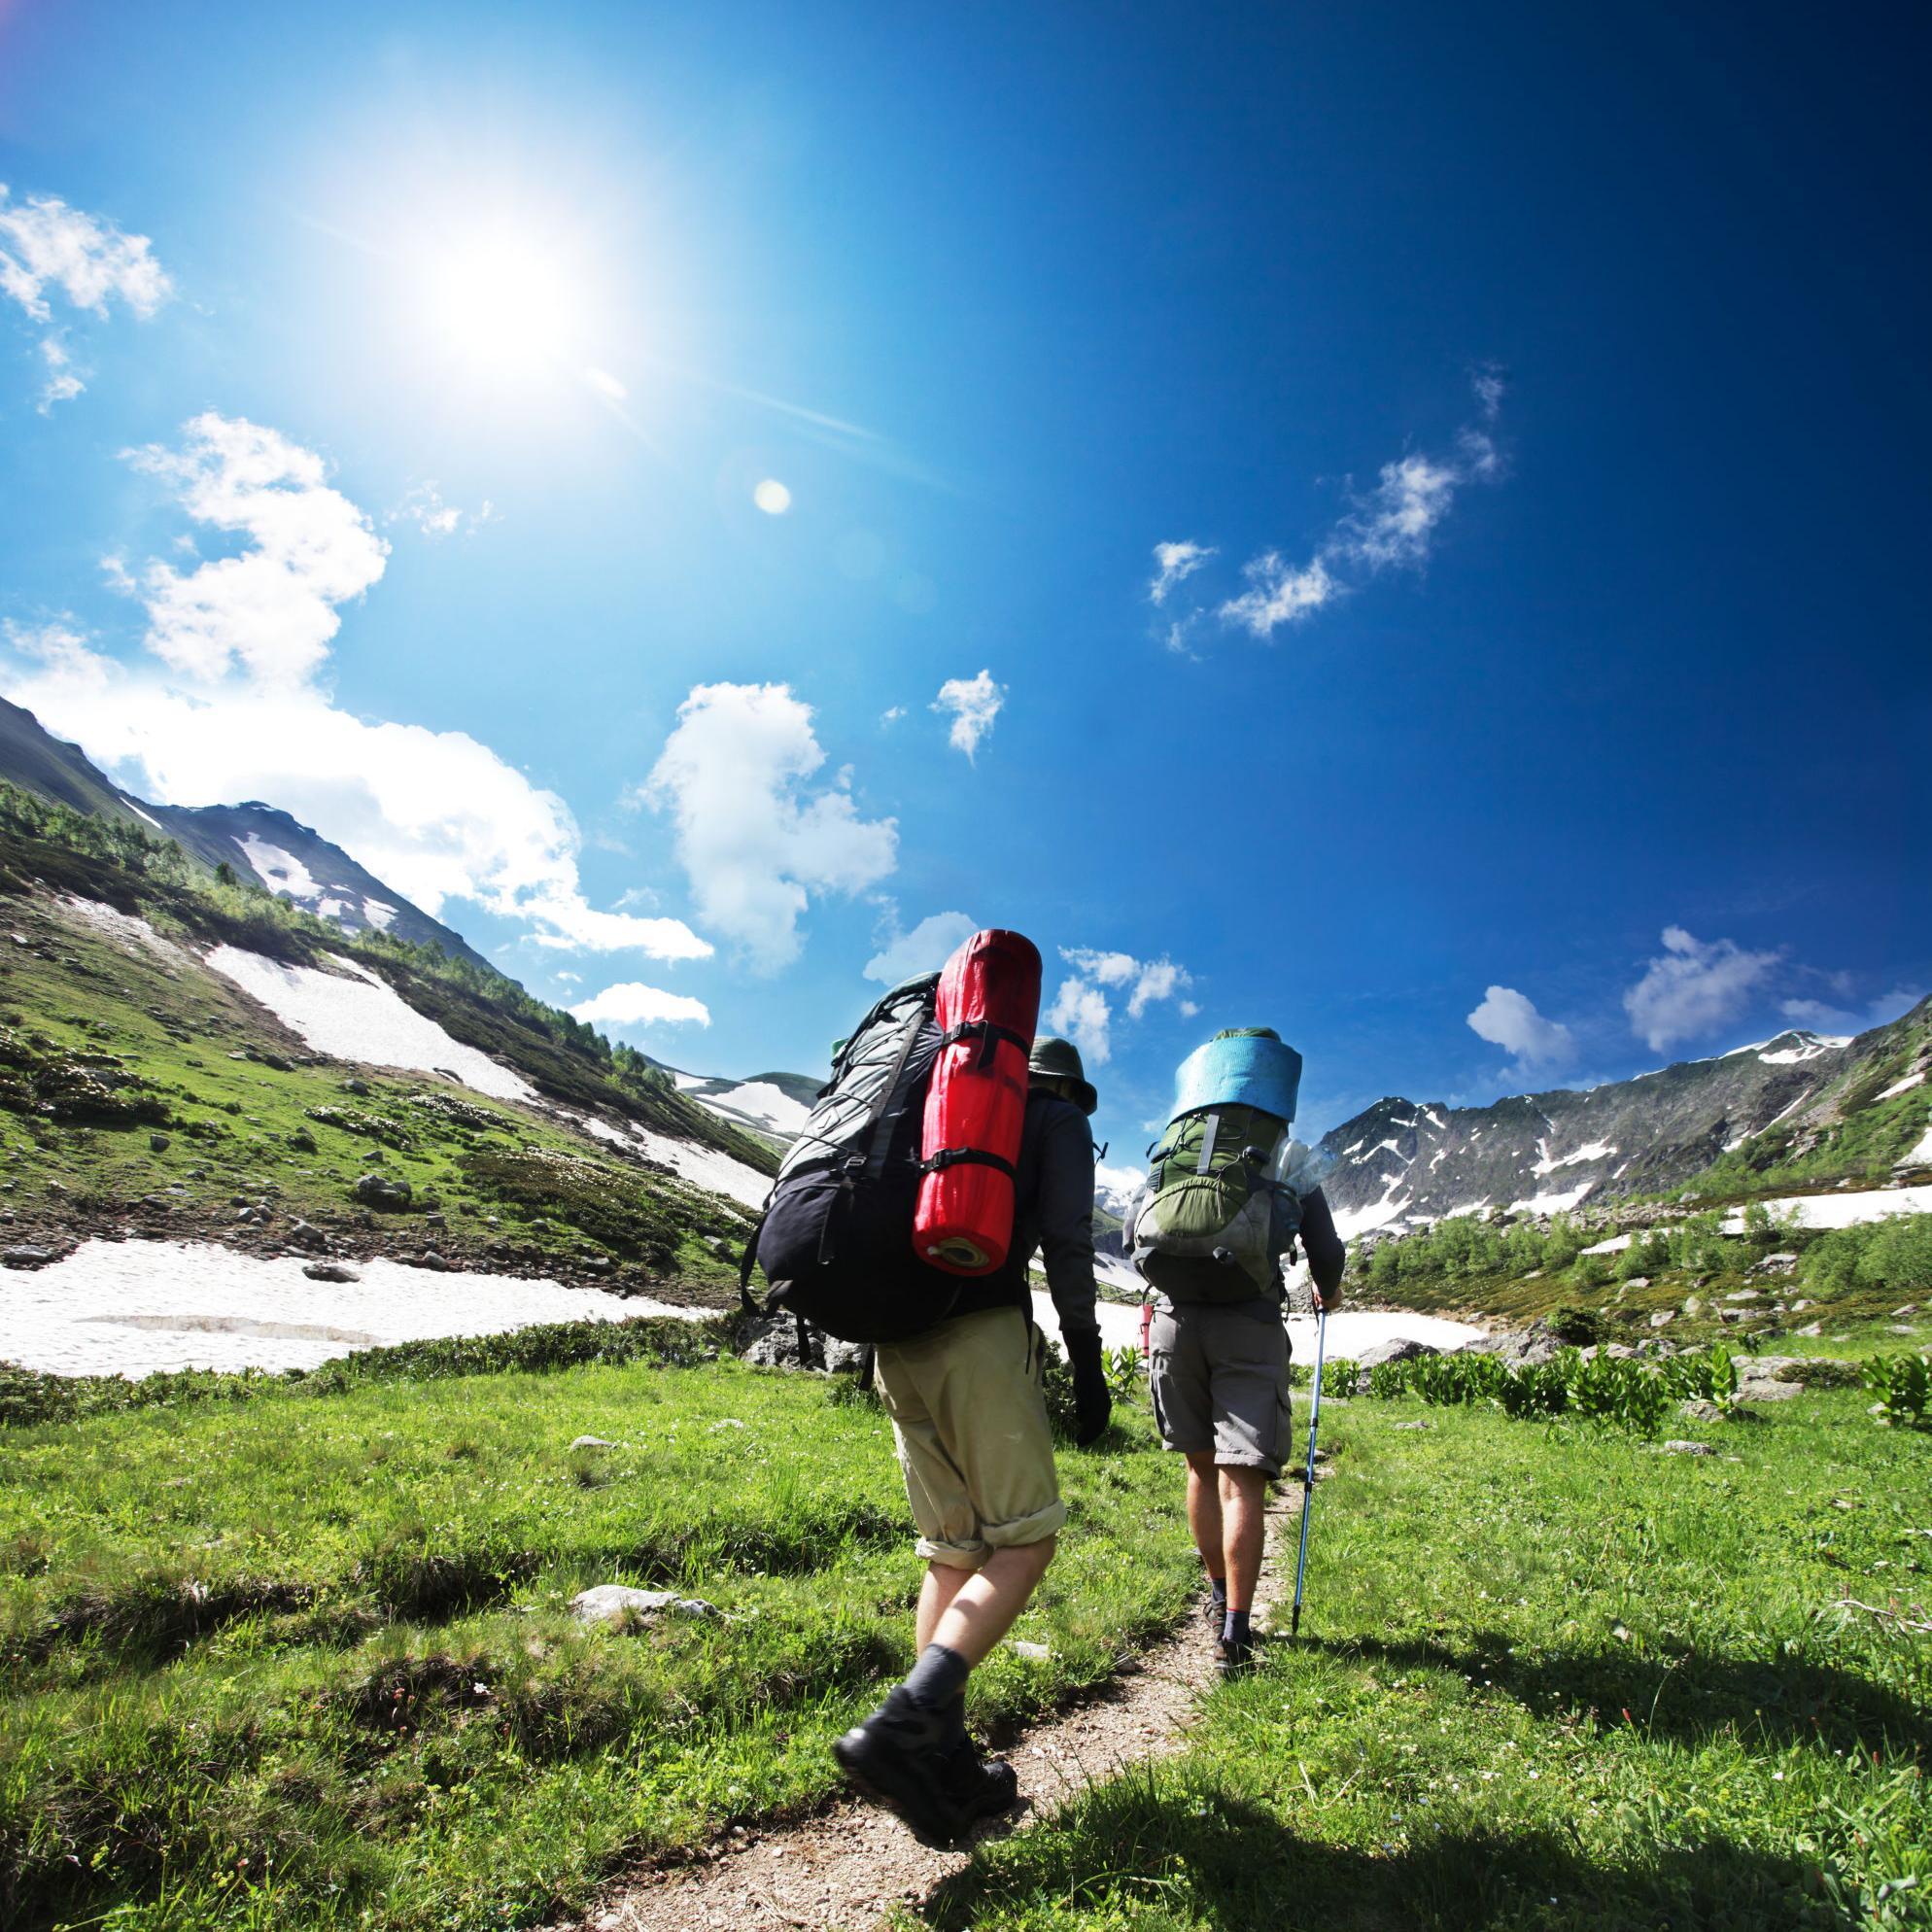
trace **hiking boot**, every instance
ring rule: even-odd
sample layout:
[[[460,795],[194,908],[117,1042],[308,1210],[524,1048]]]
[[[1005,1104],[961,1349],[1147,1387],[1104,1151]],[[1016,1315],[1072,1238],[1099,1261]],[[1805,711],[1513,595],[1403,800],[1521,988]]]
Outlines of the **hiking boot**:
[[[1259,1667],[1259,1659],[1256,1640],[1251,1638],[1231,1639],[1224,1638],[1217,1642],[1217,1661],[1220,1673],[1224,1678],[1233,1677],[1251,1673]]]
[[[892,1810],[924,1844],[943,1848],[950,1845],[972,1821],[953,1789],[972,1794],[974,1783],[954,1771],[952,1761],[961,1741],[950,1737],[945,1715],[923,1708],[901,1685],[894,1688],[880,1708],[834,1742],[833,1752],[847,1780],[864,1794]]]
[[[1203,1602],[1202,1616],[1210,1630],[1218,1639],[1225,1626],[1226,1603],[1225,1598],[1217,1599],[1211,1590]]]
[[[947,1757],[942,1778],[946,1792],[959,1811],[962,1832],[978,1821],[1012,1810],[1018,1799],[1017,1775],[1011,1765],[1003,1760],[983,1761],[970,1738],[961,1738]]]

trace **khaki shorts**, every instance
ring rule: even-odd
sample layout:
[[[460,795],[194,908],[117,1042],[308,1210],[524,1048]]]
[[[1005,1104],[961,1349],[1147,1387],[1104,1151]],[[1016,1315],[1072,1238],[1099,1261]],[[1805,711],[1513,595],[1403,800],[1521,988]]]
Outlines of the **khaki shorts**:
[[[1044,1397],[1041,1339],[1018,1308],[999,1308],[956,1317],[910,1342],[879,1346],[875,1360],[878,1385],[893,1424],[907,1493],[919,1534],[916,1549],[928,1562],[976,1570],[996,1548],[1036,1543],[1055,1535],[1065,1523]]]
[[[1156,1313],[1150,1331],[1150,1380],[1156,1421],[1166,1448],[1194,1455],[1212,1450],[1217,1466],[1259,1468],[1275,1477],[1292,1452],[1288,1383],[1289,1345],[1278,1305],[1270,1298],[1231,1304],[1193,1304]]]

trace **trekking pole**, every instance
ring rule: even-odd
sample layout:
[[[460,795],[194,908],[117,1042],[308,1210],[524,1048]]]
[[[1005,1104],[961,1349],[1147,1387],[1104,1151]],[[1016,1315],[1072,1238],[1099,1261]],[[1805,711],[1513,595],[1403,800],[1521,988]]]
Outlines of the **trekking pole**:
[[[1307,1457],[1305,1468],[1297,1568],[1291,1627],[1291,1639],[1297,1636],[1302,1606],[1315,1470],[1315,1463],[1326,1337],[1326,1307],[1317,1291],[1316,1302],[1318,1323],[1317,1362],[1315,1365]]]

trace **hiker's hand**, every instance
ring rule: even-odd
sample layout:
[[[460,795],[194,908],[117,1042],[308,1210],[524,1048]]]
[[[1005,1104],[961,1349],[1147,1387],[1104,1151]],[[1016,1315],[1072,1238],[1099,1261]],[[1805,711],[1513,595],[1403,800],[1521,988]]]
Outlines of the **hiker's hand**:
[[[1078,1446],[1088,1447],[1106,1431],[1111,1415],[1112,1399],[1101,1362],[1099,1339],[1096,1333],[1087,1344],[1073,1352],[1071,1361],[1076,1413],[1075,1439]]]

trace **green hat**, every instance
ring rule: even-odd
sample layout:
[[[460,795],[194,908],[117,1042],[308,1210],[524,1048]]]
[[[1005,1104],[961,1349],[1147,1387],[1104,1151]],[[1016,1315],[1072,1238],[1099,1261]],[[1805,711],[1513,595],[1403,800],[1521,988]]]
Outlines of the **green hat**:
[[[1036,1076],[1061,1079],[1072,1083],[1074,1100],[1089,1118],[1098,1106],[1096,1089],[1087,1081],[1079,1050],[1070,1041],[1052,1036],[1037,1038],[1029,1055],[1029,1071]]]

